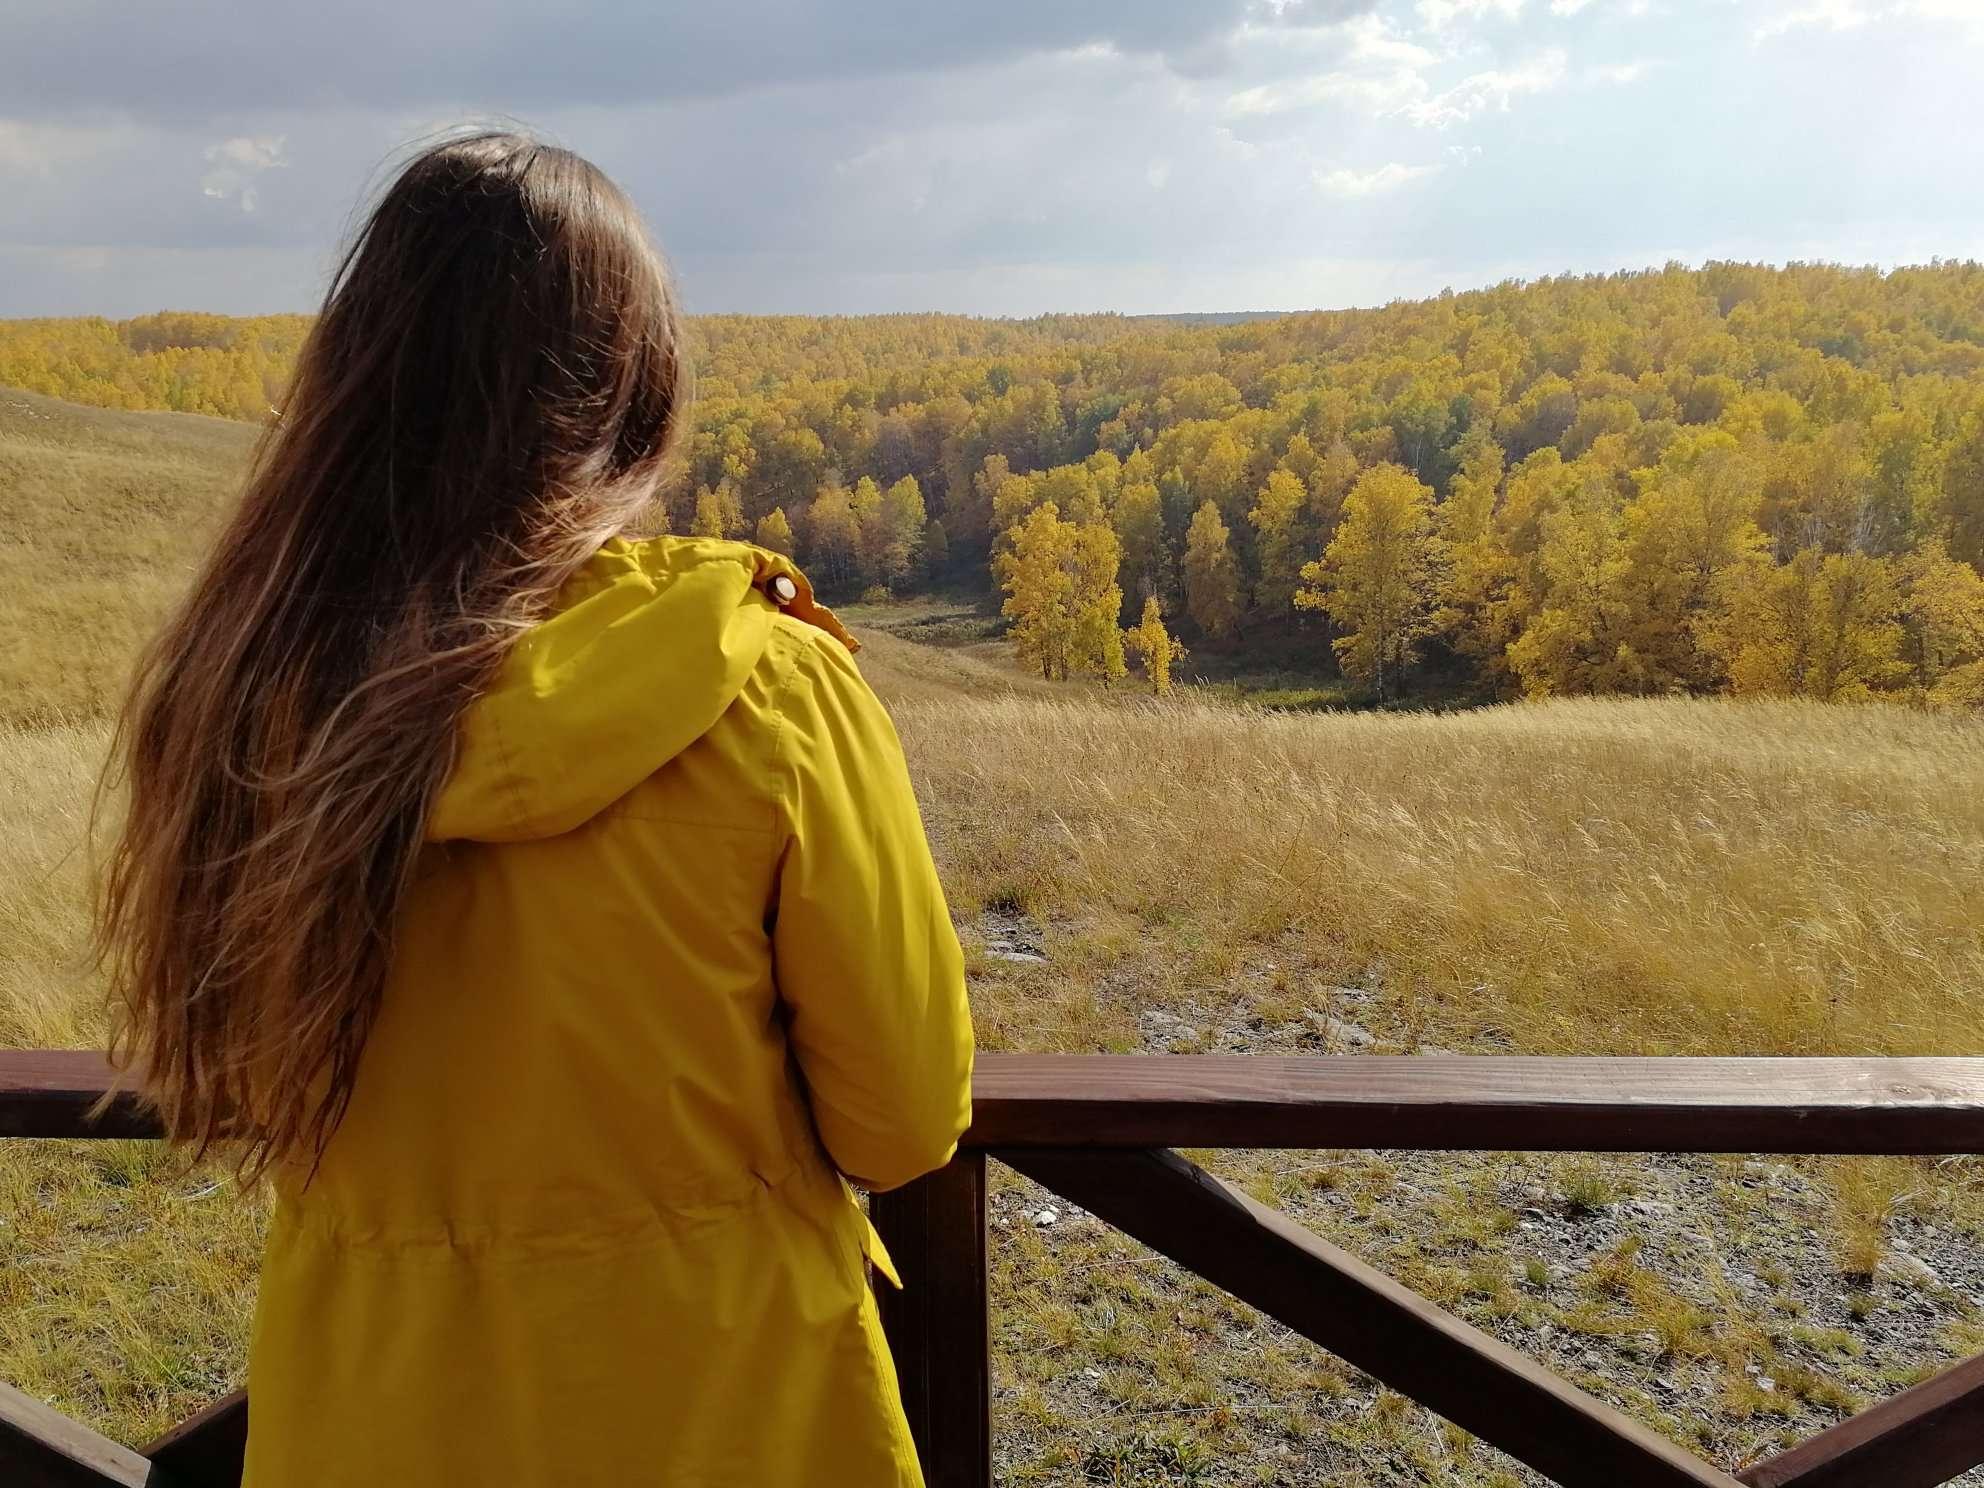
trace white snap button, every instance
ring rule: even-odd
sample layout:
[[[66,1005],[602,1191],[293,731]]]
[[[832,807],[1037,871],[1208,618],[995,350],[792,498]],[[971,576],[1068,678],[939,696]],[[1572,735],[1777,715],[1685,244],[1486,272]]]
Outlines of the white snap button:
[[[771,579],[768,587],[772,596],[778,604],[785,605],[793,602],[797,594],[796,586],[790,577],[780,573]]]

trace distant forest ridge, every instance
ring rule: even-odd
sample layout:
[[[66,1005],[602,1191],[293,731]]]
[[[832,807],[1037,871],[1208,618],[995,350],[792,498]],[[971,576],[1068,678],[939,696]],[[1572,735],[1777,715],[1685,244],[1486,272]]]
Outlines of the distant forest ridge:
[[[1124,675],[1123,622],[1134,652],[1173,631],[1196,648],[1307,647],[1380,697],[1432,680],[1477,696],[1724,691],[1984,703],[1984,265],[1943,262],[1898,270],[1729,264],[1527,282],[1356,311],[1199,316],[1055,315],[1008,321],[948,315],[700,317],[691,322],[698,403],[668,518],[675,529],[747,537],[794,551],[828,592],[913,591],[930,583],[989,578],[1002,586],[1021,653],[1047,676]],[[79,402],[261,419],[278,402],[309,319],[177,314],[104,319],[0,321],[0,382]]]

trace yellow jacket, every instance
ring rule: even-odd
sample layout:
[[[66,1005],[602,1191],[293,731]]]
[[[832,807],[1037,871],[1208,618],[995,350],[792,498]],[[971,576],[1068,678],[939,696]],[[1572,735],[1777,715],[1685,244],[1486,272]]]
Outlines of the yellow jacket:
[[[968,1122],[972,1045],[960,956],[891,722],[851,661],[852,642],[785,559],[735,542],[615,540],[569,583],[553,616],[527,633],[463,723],[458,764],[434,811],[379,1019],[365,1047],[351,1104],[312,1183],[280,1178],[251,1351],[247,1488],[441,1488],[445,1485],[894,1488],[921,1483],[863,1263],[894,1273],[842,1176],[888,1188],[945,1163]],[[797,586],[783,608],[765,590],[774,574]]]

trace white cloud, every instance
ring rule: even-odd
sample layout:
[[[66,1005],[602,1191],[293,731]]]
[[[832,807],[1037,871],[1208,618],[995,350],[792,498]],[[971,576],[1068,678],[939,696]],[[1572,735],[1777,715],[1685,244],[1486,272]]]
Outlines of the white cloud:
[[[1330,195],[1348,198],[1359,198],[1389,193],[1413,181],[1436,173],[1443,168],[1438,165],[1408,165],[1392,161],[1371,171],[1361,172],[1341,168],[1325,172],[1319,170],[1312,173],[1312,178],[1319,189]]]
[[[1145,170],[1145,180],[1153,189],[1161,189],[1167,184],[1171,171],[1171,163],[1165,159],[1153,159]]]
[[[1586,81],[1594,84],[1625,85],[1636,81],[1646,75],[1654,64],[1644,61],[1595,65],[1586,70],[1584,76]]]
[[[1420,126],[1444,129],[1491,110],[1505,111],[1514,97],[1551,91],[1565,79],[1567,55],[1560,49],[1549,50],[1512,69],[1476,73],[1437,96],[1404,106],[1399,112]]]
[[[1434,31],[1444,30],[1456,21],[1492,15],[1507,20],[1518,18],[1526,0],[1418,0],[1417,11],[1423,23]]]
[[[1902,0],[1893,13],[1907,18],[1949,23],[1968,31],[1973,39],[1984,39],[1984,5],[1975,0]]]
[[[283,135],[231,137],[207,148],[205,158],[210,162],[220,162],[246,170],[259,171],[288,165],[284,158],[287,136]]]
[[[1874,19],[1877,13],[1869,9],[1858,0],[1815,0],[1815,2],[1798,8],[1780,11],[1753,29],[1752,40],[1759,43],[1801,28],[1824,28],[1837,32],[1855,29]]]
[[[1215,125],[1212,132],[1216,148],[1241,160],[1251,160],[1260,154],[1260,147],[1254,143],[1241,138],[1225,125]]]
[[[1427,68],[1439,60],[1436,53],[1410,40],[1378,12],[1367,12],[1345,23],[1342,29],[1351,41],[1350,57],[1352,61],[1382,64],[1411,69]]]
[[[237,202],[243,213],[255,213],[259,196],[252,183],[254,177],[267,170],[287,167],[290,163],[285,157],[287,135],[231,136],[207,147],[204,152],[205,159],[216,167],[201,177],[200,186],[203,195],[216,200]]]
[[[1406,70],[1383,74],[1363,74],[1335,71],[1322,75],[1262,85],[1231,95],[1227,101],[1227,112],[1242,115],[1267,115],[1328,102],[1340,102],[1376,117],[1398,113],[1424,99],[1428,88],[1417,74]]]
[[[1552,14],[1566,17],[1575,15],[1584,9],[1590,4],[1592,0],[1550,0],[1550,10]]]
[[[1971,33],[1973,38],[1984,38],[1984,4],[1977,0],[1894,0],[1887,4],[1869,4],[1867,0],[1812,0],[1805,4],[1777,11],[1752,30],[1752,41],[1759,44],[1794,31],[1807,28],[1838,33],[1853,31],[1874,23],[1948,23]]]

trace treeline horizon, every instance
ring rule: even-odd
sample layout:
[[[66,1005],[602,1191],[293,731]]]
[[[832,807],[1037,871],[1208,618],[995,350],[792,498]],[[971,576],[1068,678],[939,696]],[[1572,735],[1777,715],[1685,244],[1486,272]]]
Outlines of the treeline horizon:
[[[1844,700],[1880,696],[1984,707],[1984,265],[1940,262],[1896,271],[1729,263],[1510,284],[1372,309],[1211,320],[1068,314],[1017,321],[938,315],[694,318],[690,327],[698,399],[665,512],[671,530],[753,539],[794,554],[831,598],[968,583],[999,587],[1021,656],[1047,676],[1124,676],[1126,636],[1156,682],[1181,638],[1197,651],[1309,651],[1382,700],[1426,684],[1479,697],[1730,692]],[[80,402],[263,418],[278,404],[308,317],[0,321],[0,382]]]

